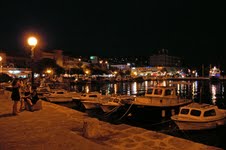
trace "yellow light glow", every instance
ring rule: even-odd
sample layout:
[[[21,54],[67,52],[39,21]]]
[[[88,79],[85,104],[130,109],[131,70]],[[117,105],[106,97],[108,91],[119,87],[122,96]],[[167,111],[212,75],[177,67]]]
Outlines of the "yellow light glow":
[[[50,74],[52,71],[53,70],[47,69],[46,73]]]
[[[2,61],[2,57],[0,55],[0,61]]]
[[[37,44],[37,39],[34,37],[29,37],[28,40],[28,44],[31,46],[36,46]]]

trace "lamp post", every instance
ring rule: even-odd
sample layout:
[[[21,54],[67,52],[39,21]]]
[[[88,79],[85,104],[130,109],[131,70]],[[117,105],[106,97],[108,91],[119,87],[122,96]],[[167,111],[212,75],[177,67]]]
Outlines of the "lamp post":
[[[1,67],[0,65],[1,69],[1,74],[2,72],[2,59],[3,59],[1,55],[0,57]]]
[[[28,43],[31,47],[31,86],[33,90],[34,84],[34,66],[33,68],[34,62],[34,48],[36,47],[37,43],[37,39],[34,37],[29,37],[27,43],[28,41]]]

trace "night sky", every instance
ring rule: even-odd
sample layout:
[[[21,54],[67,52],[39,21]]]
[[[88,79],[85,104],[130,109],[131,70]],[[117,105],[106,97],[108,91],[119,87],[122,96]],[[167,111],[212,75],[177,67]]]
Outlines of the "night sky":
[[[191,1],[191,0],[164,0],[144,2],[124,1],[108,1],[71,1],[67,0],[61,1],[25,0],[21,1],[11,0],[0,1],[0,49],[9,52],[18,52],[25,53],[30,50],[25,39],[31,34],[35,35],[39,37],[38,49],[45,50],[62,49],[65,54],[75,56],[87,56],[91,55],[104,56],[148,56],[163,48],[169,50],[169,55],[173,55],[181,57],[188,63],[199,65],[203,63],[218,65],[226,65],[225,45],[226,41],[225,29],[226,25],[225,21],[226,17],[225,6],[223,2],[213,1],[202,2],[198,0]]]

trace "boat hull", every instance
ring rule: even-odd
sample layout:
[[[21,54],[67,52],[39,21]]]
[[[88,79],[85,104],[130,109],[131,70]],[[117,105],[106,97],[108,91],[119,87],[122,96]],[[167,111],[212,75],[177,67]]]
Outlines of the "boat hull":
[[[119,108],[121,105],[117,103],[109,103],[107,104],[101,104],[100,107],[101,108],[103,112],[108,113],[114,111],[116,111],[118,107]]]
[[[96,109],[100,108],[99,103],[87,101],[82,101],[82,105],[83,105],[85,109]]]
[[[72,102],[72,97],[49,97],[48,96],[47,101],[52,102]]]
[[[177,125],[180,130],[202,130],[213,129],[219,126],[221,126],[225,124],[226,123],[226,119],[224,118],[221,119],[213,121],[197,122],[192,122],[184,121],[174,120],[175,124]]]
[[[191,101],[193,100],[187,100],[185,103],[185,101],[182,103],[166,104],[162,104],[157,103],[157,105],[153,103],[152,104],[148,104],[142,103],[144,104],[138,103],[125,104],[125,107],[124,105],[126,111],[135,117],[137,117],[142,116],[142,117],[146,116],[150,118],[151,117],[170,117],[175,114],[179,113],[180,106],[181,107],[187,105],[193,102]]]

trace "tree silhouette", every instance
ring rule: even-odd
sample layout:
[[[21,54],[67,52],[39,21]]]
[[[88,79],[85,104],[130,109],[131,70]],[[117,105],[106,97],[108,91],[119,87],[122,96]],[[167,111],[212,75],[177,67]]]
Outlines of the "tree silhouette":
[[[52,59],[46,58],[40,60],[36,62],[35,61],[34,68],[34,72],[41,74],[45,72],[48,68],[50,68],[54,70],[54,74],[59,75],[65,73],[65,72],[64,68],[63,68],[56,64],[56,61]]]

